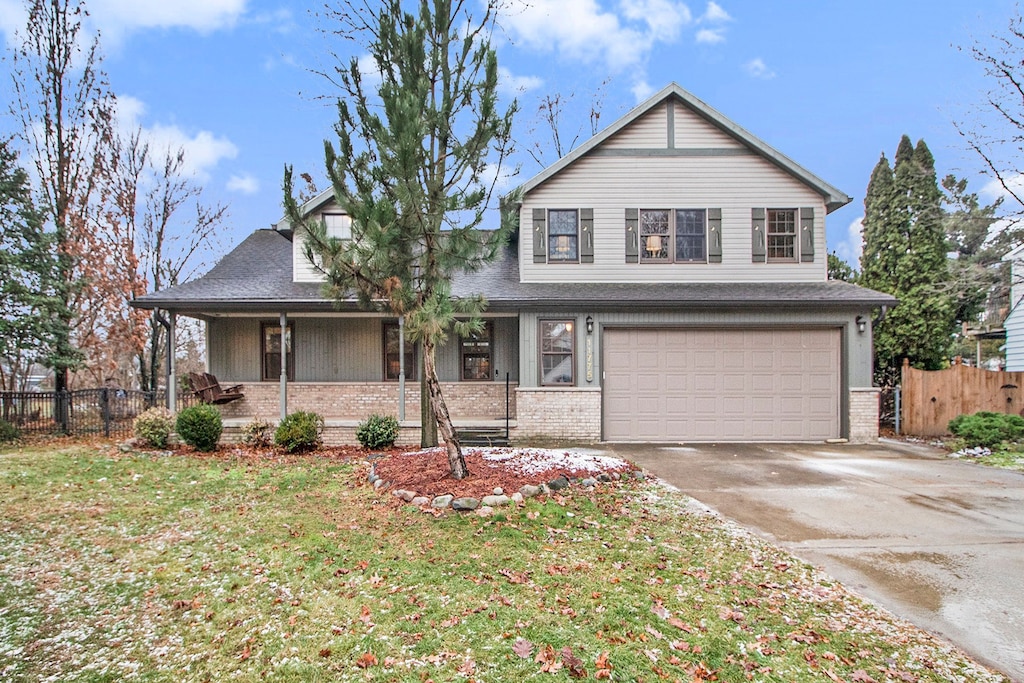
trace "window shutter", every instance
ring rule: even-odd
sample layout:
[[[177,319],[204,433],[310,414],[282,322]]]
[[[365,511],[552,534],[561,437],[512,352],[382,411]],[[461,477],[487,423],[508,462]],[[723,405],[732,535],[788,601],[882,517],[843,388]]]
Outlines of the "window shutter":
[[[800,219],[801,229],[800,246],[801,262],[814,262],[814,207],[805,207],[800,209]]]
[[[764,208],[752,208],[752,262],[759,263],[766,263],[766,213]]]
[[[639,263],[639,258],[638,236],[639,222],[639,209],[630,209],[625,209],[625,249],[626,263]]]
[[[534,263],[545,263],[547,255],[546,220],[546,209],[533,209],[533,257]]]
[[[594,227],[593,209],[581,209],[579,213],[580,217],[580,259],[581,263],[593,263],[594,259],[593,231]]]
[[[710,263],[721,263],[722,259],[721,231],[722,225],[722,214],[721,209],[707,209],[707,214],[708,230],[707,239],[708,259]]]

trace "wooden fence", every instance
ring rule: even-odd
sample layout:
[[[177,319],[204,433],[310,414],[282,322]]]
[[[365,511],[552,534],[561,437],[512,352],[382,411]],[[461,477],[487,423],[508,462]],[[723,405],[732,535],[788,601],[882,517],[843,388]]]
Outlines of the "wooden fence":
[[[962,365],[959,359],[952,367],[937,371],[925,371],[911,368],[906,361],[902,369],[901,412],[901,431],[907,434],[929,436],[948,434],[947,423],[958,415],[984,411],[1012,414],[1024,414],[1024,372],[989,371]]]

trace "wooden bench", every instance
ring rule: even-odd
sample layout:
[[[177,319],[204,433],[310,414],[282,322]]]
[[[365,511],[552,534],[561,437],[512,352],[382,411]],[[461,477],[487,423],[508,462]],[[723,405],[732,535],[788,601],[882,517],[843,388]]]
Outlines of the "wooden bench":
[[[188,379],[192,392],[199,397],[202,402],[210,404],[222,404],[231,402],[245,397],[241,391],[242,385],[236,385],[225,388],[221,387],[216,377],[209,373],[189,373]]]

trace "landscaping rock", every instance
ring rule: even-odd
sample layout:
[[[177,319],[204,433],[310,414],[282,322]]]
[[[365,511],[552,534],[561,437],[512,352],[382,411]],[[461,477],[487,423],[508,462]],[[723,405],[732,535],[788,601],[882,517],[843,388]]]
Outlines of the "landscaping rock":
[[[438,509],[442,509],[447,508],[452,505],[453,500],[453,496],[446,494],[439,496],[435,497],[431,503],[431,507]]]
[[[564,489],[568,487],[569,483],[568,479],[564,476],[560,476],[548,482],[547,485],[550,490],[556,491]]]
[[[412,491],[401,489],[393,491],[393,495],[399,498],[405,502],[410,502],[416,497],[416,493]]]
[[[371,484],[375,484],[379,479],[379,477],[375,474],[371,472],[371,473],[368,478],[369,483]]]
[[[476,509],[480,506],[480,502],[478,499],[470,497],[462,497],[453,500],[451,504],[452,509],[458,511],[471,511]]]
[[[580,483],[584,486],[590,488],[594,488],[597,484],[597,480],[593,478],[584,478]]]
[[[482,505],[492,507],[497,507],[506,505],[510,502],[510,498],[502,494],[498,495],[485,496],[481,501]]]
[[[606,473],[602,473],[597,476],[598,481],[607,483],[612,481],[612,477]]]
[[[523,504],[525,500],[524,495],[520,492],[515,492],[510,496],[513,503],[519,504]]]
[[[475,512],[478,516],[483,517],[487,517],[491,516],[494,512],[493,508],[485,505],[478,508]]]
[[[410,501],[412,505],[420,507],[427,506],[430,502],[429,498],[422,496],[417,496]]]
[[[640,470],[638,470],[634,472],[634,478],[639,481],[643,481],[647,478],[644,472]]]
[[[519,493],[525,498],[529,498],[538,495],[541,491],[540,487],[532,485],[526,484],[520,488]]]
[[[503,495],[504,493],[503,489],[500,487],[495,487],[493,490],[493,495],[498,496]]]
[[[385,486],[385,482],[381,479],[378,478],[378,479],[373,482],[373,485],[375,489],[379,489]]]

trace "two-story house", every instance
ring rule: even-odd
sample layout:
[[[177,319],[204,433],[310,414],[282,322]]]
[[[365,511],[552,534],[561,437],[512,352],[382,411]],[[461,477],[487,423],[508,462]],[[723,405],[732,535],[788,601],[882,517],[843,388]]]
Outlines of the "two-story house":
[[[581,441],[807,441],[843,438],[860,441],[877,438],[878,394],[872,386],[871,313],[896,302],[890,296],[827,278],[825,216],[851,199],[673,83],[522,186],[519,233],[509,249],[481,272],[455,276],[454,294],[482,293],[489,299],[484,335],[451,340],[439,350],[438,371],[456,425],[502,424],[508,407],[513,439],[548,438]],[[354,299],[339,306],[321,296],[319,276],[304,257],[303,240],[285,221],[255,232],[201,279],[140,298],[138,305],[206,320],[210,370],[224,382],[244,384],[245,399],[223,406],[226,419],[238,423],[256,416],[274,420],[285,410],[312,409],[327,417],[329,440],[352,441],[354,425],[373,411],[403,415],[403,440],[418,439],[419,395],[416,348],[405,341],[399,320],[359,310]],[[344,238],[350,226],[327,192],[303,205],[304,212],[321,215],[331,233]]]

